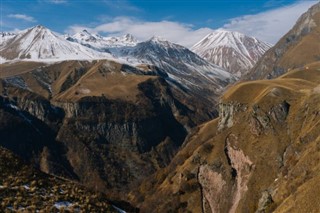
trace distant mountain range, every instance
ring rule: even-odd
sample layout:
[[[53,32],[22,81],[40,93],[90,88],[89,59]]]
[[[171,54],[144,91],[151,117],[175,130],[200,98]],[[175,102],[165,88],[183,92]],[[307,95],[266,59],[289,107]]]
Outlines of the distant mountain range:
[[[160,38],[154,37],[144,42],[139,42],[131,35],[126,35],[122,37],[103,37],[96,34],[92,34],[85,30],[72,36],[61,36],[42,26],[37,26],[20,32],[15,35],[9,34],[3,34],[6,39],[2,43],[0,49],[1,51],[0,56],[6,61],[26,61],[49,62],[72,60],[82,60],[105,59],[112,60],[122,64],[127,64],[131,66],[144,66],[149,65],[154,66],[166,73],[166,78],[168,82],[183,91],[198,94],[211,101],[215,100],[226,85],[236,80],[233,75],[219,67],[203,59],[185,47],[175,44]]]
[[[10,60],[51,61],[76,60],[109,59],[118,59],[127,61],[124,63],[151,63],[161,67],[164,66],[171,69],[178,69],[183,64],[189,64],[188,60],[200,62],[201,66],[206,69],[216,69],[217,65],[234,75],[240,77],[256,64],[257,61],[270,46],[270,45],[251,37],[235,32],[231,32],[223,30],[217,30],[208,35],[191,48],[191,50],[210,63],[206,63],[197,56],[191,54],[188,49],[156,37],[140,43],[133,35],[128,34],[121,37],[106,37],[96,34],[92,34],[85,29],[73,35],[67,35],[61,36],[40,25],[15,33],[11,33],[5,32],[1,33],[0,56],[3,62]],[[171,48],[172,52],[164,51],[157,52],[158,49],[152,47],[151,42],[163,47],[162,50]],[[165,63],[159,63],[163,58],[169,56]],[[184,52],[175,52],[179,49],[184,49]],[[175,54],[174,61],[169,59]],[[175,62],[180,63],[179,66],[175,67]],[[189,56],[181,56],[186,53],[187,51]],[[192,64],[190,67],[199,69]],[[185,67],[185,72],[190,69]]]

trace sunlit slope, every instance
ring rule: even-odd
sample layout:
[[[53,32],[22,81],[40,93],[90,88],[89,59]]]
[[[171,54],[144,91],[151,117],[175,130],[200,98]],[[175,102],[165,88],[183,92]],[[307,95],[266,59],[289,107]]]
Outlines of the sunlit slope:
[[[167,168],[160,170],[153,176],[142,184],[139,190],[131,193],[129,198],[139,206],[143,212],[153,211],[158,212],[165,212],[173,208],[177,212],[292,212],[320,212],[319,195],[320,189],[316,184],[320,177],[320,111],[320,63],[308,64],[308,69],[300,69],[294,70],[274,80],[264,80],[240,83],[232,87],[222,96],[219,108],[219,118],[202,125],[189,136],[181,149]]]

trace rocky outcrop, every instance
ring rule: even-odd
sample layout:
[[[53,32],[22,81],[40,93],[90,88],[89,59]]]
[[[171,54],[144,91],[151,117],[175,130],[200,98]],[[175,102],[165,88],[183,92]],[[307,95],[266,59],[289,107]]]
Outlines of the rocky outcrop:
[[[249,182],[255,169],[254,163],[244,152],[241,148],[238,137],[234,134],[229,134],[226,138],[224,150],[230,169],[227,169],[222,166],[216,167],[211,166],[206,162],[199,167],[198,180],[201,186],[202,196],[202,206],[203,212],[236,212],[239,207],[241,201],[245,196],[249,188]],[[220,103],[220,116],[218,126],[219,133],[227,129],[249,120],[251,134],[257,135],[273,133],[278,126],[283,124],[289,115],[290,105],[286,100],[269,105],[266,109],[262,103],[257,103],[251,106],[246,105],[233,102],[225,103]],[[262,193],[256,212],[263,212],[272,205],[273,201],[270,193]],[[230,174],[225,172],[230,171]]]
[[[237,139],[234,135],[230,135],[227,139],[226,142],[226,146],[225,150],[226,150],[227,157],[232,168],[232,176],[235,180],[235,186],[233,192],[233,196],[231,208],[229,209],[229,213],[233,213],[236,212],[238,206],[240,201],[244,196],[248,189],[247,185],[251,175],[254,168],[254,166],[252,162],[249,158],[249,157],[244,154],[242,150],[237,147],[237,143],[238,143]]]
[[[276,105],[272,107],[268,113],[274,121],[278,122],[279,123],[283,123],[286,119],[289,113],[290,108],[290,104],[286,101],[284,100],[283,102]]]
[[[219,119],[218,130],[221,131],[227,128],[230,128],[243,119],[241,116],[241,112],[250,111],[251,115],[249,118],[249,122],[251,129],[252,134],[259,135],[265,130],[272,127],[272,120],[276,123],[280,123],[285,122],[289,112],[290,104],[285,100],[277,104],[272,105],[269,110],[265,110],[260,108],[259,104],[255,104],[251,106],[235,102],[228,102],[219,104]]]
[[[223,130],[223,129],[232,127],[235,123],[236,122],[235,118],[236,114],[247,109],[247,107],[240,103],[231,102],[227,103],[219,103],[219,121],[218,130]]]
[[[238,206],[240,201],[245,195],[248,189],[248,182],[252,173],[254,166],[252,162],[249,157],[245,155],[243,151],[237,147],[238,140],[235,135],[229,135],[226,140],[225,152],[230,168],[231,174],[227,174],[223,171],[214,169],[207,165],[201,165],[199,169],[198,180],[201,186],[202,194],[202,200],[203,212],[227,212],[232,213],[236,212]]]
[[[50,104],[50,102],[44,99],[40,98],[34,99],[30,99],[30,97],[25,97],[23,98],[17,98],[15,103],[20,110],[28,112],[30,114],[40,120],[44,122],[54,119],[60,119],[60,120],[64,117],[64,113],[62,109],[58,107],[56,107]]]
[[[258,208],[255,213],[262,213],[266,212],[267,208],[273,203],[272,197],[269,191],[267,190],[265,191],[263,191],[261,195],[261,198],[259,199]]]
[[[219,173],[214,171],[207,165],[203,165],[199,167],[198,180],[201,186],[202,192],[202,206],[203,212],[210,212],[214,213],[221,212],[222,205],[220,201],[222,196],[225,191],[226,185],[227,183],[223,178],[222,174]]]

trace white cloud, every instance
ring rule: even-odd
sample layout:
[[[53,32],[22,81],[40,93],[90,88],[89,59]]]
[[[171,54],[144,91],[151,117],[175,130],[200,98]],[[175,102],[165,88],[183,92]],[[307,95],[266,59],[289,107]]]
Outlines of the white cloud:
[[[151,22],[138,20],[133,18],[127,17],[117,17],[110,22],[93,27],[87,27],[78,25],[70,26],[66,32],[71,34],[86,29],[93,33],[103,33],[107,34],[111,36],[116,36],[123,35],[129,33],[133,35],[138,39],[142,41],[146,40],[154,36],[159,36],[164,38],[172,42],[180,44],[185,46],[190,47],[212,31],[213,29],[208,28],[204,28],[194,29],[192,25],[185,24],[177,22],[167,21]]]
[[[8,15],[9,18],[13,18],[23,20],[29,22],[36,22],[36,21],[33,17],[23,14],[12,14]]]
[[[278,8],[252,15],[247,15],[231,19],[229,23],[226,24],[222,27],[228,30],[236,31],[252,36],[259,38],[261,40],[274,44],[285,34],[292,28],[295,23],[302,13],[306,12],[306,10],[319,1],[300,1],[291,5]]]
[[[172,42],[180,44],[189,47],[195,44],[205,36],[213,31],[214,29],[205,27],[196,29],[192,25],[173,21],[160,21],[154,22],[141,20],[130,17],[118,17],[106,20],[106,23],[92,26],[76,25],[70,26],[65,32],[72,34],[85,29],[93,33],[106,34],[110,36],[120,36],[129,33],[133,35],[141,41],[147,40],[153,36],[160,36]],[[256,37],[260,39],[274,44],[292,27],[300,15],[306,11],[316,1],[303,1],[287,6],[252,15],[248,15],[231,19],[230,22],[224,25],[225,29],[234,31],[238,31],[248,35]]]

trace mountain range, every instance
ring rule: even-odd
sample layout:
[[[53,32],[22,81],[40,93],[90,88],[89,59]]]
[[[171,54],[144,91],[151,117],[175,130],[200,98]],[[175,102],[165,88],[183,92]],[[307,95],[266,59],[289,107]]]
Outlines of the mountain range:
[[[42,26],[36,26],[16,34],[14,37],[10,36],[2,42],[0,57],[5,58],[4,60],[17,61],[21,60],[26,61],[51,62],[69,60],[79,60],[108,59],[123,64],[127,64],[134,67],[146,67],[149,65],[157,67],[165,72],[167,81],[172,85],[180,88],[181,91],[187,91],[188,93],[199,94],[209,101],[214,102],[223,88],[228,84],[237,80],[233,75],[219,67],[208,62],[184,47],[156,37],[154,37],[147,41],[138,43],[136,39],[131,35],[127,35],[118,38],[114,37],[103,37],[95,34],[91,34],[85,30],[72,36],[67,36],[63,37]],[[208,87],[209,83],[211,87]]]
[[[258,213],[275,212],[320,212],[319,196],[320,166],[319,162],[320,96],[319,30],[320,2],[301,16],[294,27],[273,47],[268,44],[236,32],[217,30],[208,35],[190,49],[155,36],[145,41],[138,41],[131,35],[116,37],[104,37],[84,30],[73,35],[60,35],[42,26],[37,26],[15,33],[2,33],[0,47],[0,167],[1,171],[0,188],[1,207],[6,211],[33,211],[156,212],[254,212]]]
[[[104,37],[97,34],[92,34],[87,31],[88,30],[84,30],[71,36],[69,35],[65,36],[65,39],[72,42],[75,42],[94,49],[103,52],[108,50],[108,48],[116,47],[131,46],[135,46],[138,42],[136,38],[129,34],[127,34],[121,37]]]
[[[154,37],[144,42],[140,42],[132,35],[128,34],[121,37],[104,37],[100,35],[90,33],[85,29],[73,35],[60,35],[51,31],[41,25],[16,33],[3,32],[0,46],[1,50],[1,58],[8,60],[29,60],[33,61],[40,60],[45,61],[52,60],[56,61],[69,60],[97,59],[101,58],[110,59],[110,55],[106,53],[111,53],[115,59],[122,58],[132,63],[139,63],[144,62],[153,63],[155,58],[151,59],[150,56],[143,56],[136,48],[147,48],[147,44],[151,45],[150,41],[154,41],[154,43],[165,48],[188,49],[172,43],[161,38]],[[223,69],[239,77],[250,69],[270,46],[270,45],[256,39],[239,33],[222,30],[217,30],[208,35],[192,47],[191,50],[210,63],[220,66]],[[151,50],[153,55],[156,51]],[[158,57],[163,55],[159,53]],[[157,61],[157,65],[161,64]]]

